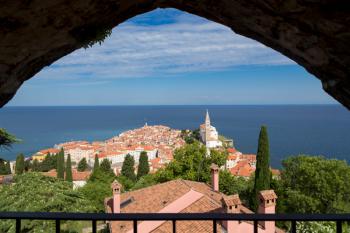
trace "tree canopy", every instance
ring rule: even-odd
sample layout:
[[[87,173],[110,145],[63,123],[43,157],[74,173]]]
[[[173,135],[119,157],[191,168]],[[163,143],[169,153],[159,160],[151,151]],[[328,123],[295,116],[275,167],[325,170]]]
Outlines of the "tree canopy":
[[[59,153],[58,153],[56,157],[57,159],[57,178],[64,179],[65,168],[64,163],[64,153],[63,148],[62,148]]]
[[[0,161],[0,175],[6,175],[11,174],[10,162],[9,161],[1,160]]]
[[[69,182],[73,182],[72,167],[71,161],[71,157],[70,154],[68,154],[66,164],[66,173],[65,180]]]
[[[113,173],[113,171],[111,167],[111,161],[105,158],[106,159],[103,159],[99,167],[99,169],[107,173]]]
[[[110,172],[103,170],[105,169],[98,169],[92,173],[86,185],[79,189],[84,195],[100,213],[105,211],[104,202],[104,198],[112,196],[112,193],[111,184],[116,177],[115,176],[113,172],[109,171]]]
[[[93,171],[96,171],[99,167],[99,161],[98,156],[96,153],[95,157],[93,169]]]
[[[23,174],[24,172],[25,167],[24,156],[23,154],[19,154],[16,158],[15,171],[16,174]]]
[[[88,165],[86,159],[87,158],[83,158],[79,161],[77,169],[80,173],[81,172],[86,171],[88,167]]]
[[[127,154],[124,159],[124,161],[122,165],[121,175],[122,175],[133,181],[137,180],[136,179],[136,177],[134,169],[135,160],[134,159],[130,154]]]
[[[4,128],[0,128],[0,149],[10,149],[14,143],[20,142],[20,140],[15,137],[15,136],[7,132]]]
[[[282,161],[283,168],[279,187],[276,188],[279,196],[279,203],[278,201],[279,212],[292,213],[350,213],[350,191],[349,187],[350,175],[350,166],[344,161],[333,159],[325,159],[325,157],[300,155],[298,156],[290,157]]]
[[[143,151],[144,152],[141,152],[139,159],[138,169],[137,173],[137,177],[138,179],[148,174],[150,169],[149,167],[148,158],[147,152]]]
[[[92,204],[79,192],[72,189],[71,185],[67,182],[50,177],[46,177],[39,173],[32,172],[15,176],[15,183],[12,185],[4,185],[0,190],[0,211],[22,211],[45,212],[95,212],[96,210]],[[22,220],[22,232],[54,232],[54,222],[50,221]],[[0,221],[0,232],[15,232],[15,221],[5,220]]]
[[[193,144],[188,144],[174,151],[174,160],[170,162],[166,168],[160,170],[157,174],[157,178],[160,182],[164,182],[172,179],[181,178],[189,180],[205,182],[209,182],[210,178],[210,165],[213,163],[218,163],[218,165],[223,165],[223,161],[226,161],[227,153],[213,150],[212,150],[208,156],[206,147],[198,142],[194,142]]]
[[[268,138],[267,129],[264,125],[263,127],[262,125],[259,137],[258,145],[257,158],[255,175],[254,192],[252,197],[252,207],[255,211],[258,207],[257,198],[259,191],[266,190],[270,189],[270,184],[271,174],[269,162],[270,162],[269,142]]]

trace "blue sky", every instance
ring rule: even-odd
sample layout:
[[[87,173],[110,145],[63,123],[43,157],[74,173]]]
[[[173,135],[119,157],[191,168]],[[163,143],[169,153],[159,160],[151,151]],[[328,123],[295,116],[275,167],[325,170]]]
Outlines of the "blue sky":
[[[332,104],[336,102],[322,90],[320,82],[294,62],[275,51],[257,42],[233,33],[229,28],[196,16],[173,9],[160,9],[133,18],[114,29],[112,35],[108,38],[101,45],[97,44],[91,48],[78,50],[44,69],[33,78],[25,83],[7,106],[26,106],[41,105],[45,106],[66,105],[155,105],[178,104]]]

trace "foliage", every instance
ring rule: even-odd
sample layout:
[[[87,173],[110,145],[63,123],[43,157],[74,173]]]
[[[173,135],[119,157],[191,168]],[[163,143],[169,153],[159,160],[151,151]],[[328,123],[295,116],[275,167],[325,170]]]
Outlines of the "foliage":
[[[0,175],[6,175],[11,174],[10,162],[8,160],[7,162],[4,160],[0,160]]]
[[[161,169],[157,172],[156,177],[158,182],[165,182],[172,179],[181,178],[189,180],[205,182],[209,182],[210,178],[210,165],[213,163],[218,163],[219,165],[223,165],[227,155],[225,152],[223,152],[212,150],[208,156],[206,147],[198,142],[194,142],[193,144],[188,144],[181,148],[175,150],[174,155],[174,160],[168,164],[167,168]]]
[[[10,149],[12,146],[12,144],[20,142],[21,140],[18,139],[13,135],[7,132],[4,128],[0,128],[0,149],[4,148],[5,149]]]
[[[96,153],[94,162],[93,171],[94,171],[98,170],[99,166],[99,161],[98,156]]]
[[[226,163],[227,158],[228,154],[229,153],[225,150],[226,151],[222,151],[214,150],[212,149],[210,152],[210,157],[211,163],[213,163],[219,166],[220,167],[225,165]]]
[[[139,179],[143,176],[148,174],[150,169],[149,167],[148,158],[147,152],[143,151],[144,152],[141,152],[139,159],[138,169],[137,174],[137,178]]]
[[[6,172],[7,174],[11,174],[12,172],[11,173],[11,168],[10,161],[7,161],[5,166]]]
[[[257,210],[258,207],[257,198],[259,191],[266,190],[270,189],[270,185],[271,173],[269,163],[270,156],[269,149],[269,142],[268,138],[267,129],[265,126],[262,126],[260,132],[258,145],[257,158],[255,176],[254,191],[252,197],[252,206],[251,206],[253,210]]]
[[[104,212],[105,208],[104,207],[104,199],[107,197],[111,196],[112,194],[111,184],[116,177],[115,176],[112,172],[107,172],[101,169],[97,169],[97,170],[93,172],[88,181],[86,185],[79,189],[84,195],[92,204],[99,212]]]
[[[197,129],[192,131],[190,130],[182,130],[181,132],[181,136],[185,141],[187,144],[191,144],[197,141],[200,141],[200,136],[199,129]]]
[[[16,182],[12,185],[5,185],[0,191],[0,211],[22,211],[45,212],[94,212],[95,208],[90,203],[82,194],[77,191],[72,190],[71,185],[67,182],[50,177],[46,177],[39,173],[31,172],[16,176]],[[54,232],[54,221],[34,221],[22,220],[22,232]],[[15,232],[15,221],[4,221],[6,220],[0,222],[0,232]]]
[[[77,169],[80,173],[81,172],[86,171],[88,167],[88,165],[86,159],[87,158],[83,158],[79,161]]]
[[[122,191],[124,192],[129,191],[133,188],[135,184],[133,180],[131,180],[128,178],[122,175],[121,175],[117,177],[118,182],[122,185]]]
[[[57,159],[58,155],[56,154],[52,154],[48,153],[45,158],[40,164],[39,166],[39,170],[42,172],[46,172],[51,170],[53,169],[57,169]]]
[[[19,175],[19,174],[23,174],[24,170],[24,156],[23,154],[19,154],[16,158],[15,173]]]
[[[71,157],[69,153],[67,157],[66,168],[66,175],[65,180],[69,182],[73,182],[72,169],[71,161]]]
[[[40,164],[38,160],[36,158],[32,163],[31,168],[32,166],[32,171],[35,172],[41,171],[40,170]]]
[[[137,180],[136,179],[134,168],[134,166],[135,162],[133,157],[129,154],[127,154],[124,159],[123,165],[122,166],[121,175],[122,175],[133,181]]]
[[[95,44],[97,43],[101,44],[105,39],[111,35],[112,31],[112,29],[107,24],[107,26],[103,24],[89,24],[81,27],[79,27],[71,31],[71,35],[79,42],[81,46],[85,48],[85,49],[91,47]]]
[[[154,185],[158,183],[158,181],[156,177],[156,175],[152,174],[148,174],[143,176],[133,185],[132,190],[135,190],[143,188]]]
[[[64,154],[63,147],[60,152],[57,155],[57,178],[62,179],[64,179],[64,174],[65,170],[64,163]]]
[[[103,159],[99,167],[99,169],[105,172],[112,172],[113,174],[113,171],[111,167],[111,161],[105,158],[106,159]]]
[[[300,156],[289,157],[282,162],[284,168],[281,175],[280,187],[276,189],[280,201],[278,202],[279,212],[292,213],[350,213],[350,191],[349,187],[350,173],[350,166],[344,161],[332,159],[329,160],[322,157],[300,155]]]
[[[240,194],[240,198],[242,199],[248,191],[251,182],[248,181],[241,177],[237,177],[232,175],[229,171],[225,170],[224,171],[220,171],[219,176],[219,184],[220,192],[227,194],[225,195]]]
[[[27,172],[31,169],[32,165],[31,167],[31,162],[28,158],[27,160],[24,160],[24,171]]]

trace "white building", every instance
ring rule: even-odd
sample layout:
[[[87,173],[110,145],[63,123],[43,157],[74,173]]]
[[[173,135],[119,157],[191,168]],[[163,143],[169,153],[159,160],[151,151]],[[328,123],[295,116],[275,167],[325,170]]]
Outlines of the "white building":
[[[208,110],[207,110],[206,114],[205,123],[201,125],[200,126],[200,134],[202,141],[206,146],[208,148],[213,148],[220,147],[222,146],[222,142],[219,140],[219,136],[217,131],[215,127],[211,125]]]

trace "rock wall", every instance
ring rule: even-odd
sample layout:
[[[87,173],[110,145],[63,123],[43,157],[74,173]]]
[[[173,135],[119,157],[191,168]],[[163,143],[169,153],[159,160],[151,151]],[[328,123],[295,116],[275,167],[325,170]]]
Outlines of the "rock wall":
[[[350,4],[345,0],[219,0],[70,0],[23,0],[19,1],[9,0],[1,0],[0,5],[0,106],[5,105],[14,95],[23,82],[35,75],[44,67],[49,65],[60,58],[78,49],[103,36],[104,31],[111,29],[131,17],[150,11],[159,7],[164,8],[170,7],[189,12],[227,26],[237,33],[256,40],[280,52],[295,61],[316,77],[321,80],[324,90],[350,110]]]

